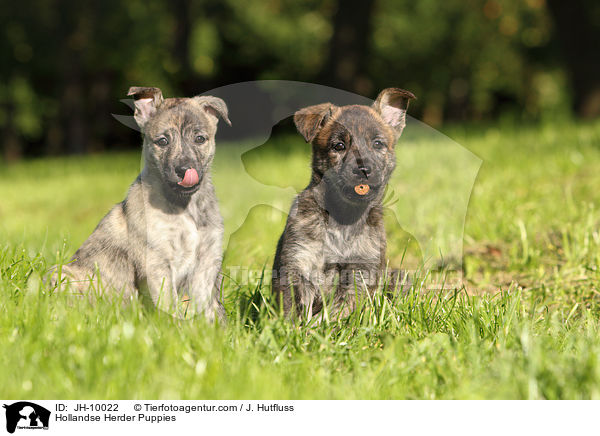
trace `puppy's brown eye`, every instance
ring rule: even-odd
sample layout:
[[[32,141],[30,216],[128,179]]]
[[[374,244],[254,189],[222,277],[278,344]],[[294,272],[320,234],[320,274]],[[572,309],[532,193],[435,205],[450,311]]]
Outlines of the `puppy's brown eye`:
[[[202,144],[206,142],[207,138],[205,136],[199,135],[195,137],[195,142],[198,144]]]
[[[160,137],[155,143],[160,146],[163,147],[169,144],[169,142],[167,138],[163,137]]]
[[[333,149],[337,151],[341,151],[345,150],[346,147],[344,143],[342,142],[341,142],[334,143],[333,148]]]
[[[385,145],[382,141],[378,140],[375,140],[373,143],[374,148],[379,149],[383,148]]]

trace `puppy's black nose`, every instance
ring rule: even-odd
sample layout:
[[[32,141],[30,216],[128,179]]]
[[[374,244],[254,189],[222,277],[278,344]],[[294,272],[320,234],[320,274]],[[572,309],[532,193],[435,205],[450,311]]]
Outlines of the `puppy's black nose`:
[[[187,170],[191,168],[189,165],[180,165],[176,167],[175,168],[175,172],[177,176],[183,179]]]
[[[367,165],[363,165],[353,169],[353,173],[358,176],[363,176],[366,178],[368,178],[372,171],[371,167]]]

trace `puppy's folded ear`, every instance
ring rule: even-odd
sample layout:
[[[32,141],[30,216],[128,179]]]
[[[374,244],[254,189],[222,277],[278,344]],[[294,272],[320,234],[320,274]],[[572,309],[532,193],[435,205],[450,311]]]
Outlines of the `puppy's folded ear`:
[[[327,120],[331,117],[336,106],[330,103],[325,103],[317,105],[310,106],[297,111],[294,115],[294,122],[299,133],[305,138],[306,142],[311,142],[316,136],[321,128],[326,124]]]
[[[220,98],[212,96],[198,96],[193,98],[204,107],[205,111],[212,116],[218,119],[219,115],[230,127],[232,124],[228,117],[228,109],[226,103]]]
[[[406,113],[409,105],[409,101],[416,98],[411,92],[397,88],[387,88],[380,92],[372,107],[378,112],[387,124],[394,128],[398,135],[401,134],[406,123]]]
[[[163,101],[162,91],[158,88],[154,87],[130,87],[127,96],[133,96],[135,106],[134,117],[139,127],[143,129],[148,120],[153,116],[157,108]]]

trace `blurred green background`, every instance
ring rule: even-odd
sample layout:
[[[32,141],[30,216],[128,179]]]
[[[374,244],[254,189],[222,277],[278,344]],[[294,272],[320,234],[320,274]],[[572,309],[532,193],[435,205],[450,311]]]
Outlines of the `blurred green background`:
[[[510,119],[528,121],[575,117],[593,118],[600,114],[600,59],[596,47],[600,39],[600,3],[593,0],[451,0],[443,1],[373,0],[352,1],[332,0],[253,0],[242,2],[231,0],[138,0],[120,1],[24,0],[1,7],[0,54],[0,127],[3,139],[0,143],[0,159],[8,161],[27,156],[84,153],[139,146],[138,134],[114,121],[110,114],[128,111],[120,102],[130,85],[158,85],[167,96],[198,94],[226,84],[261,79],[297,80],[328,85],[374,98],[379,90],[389,85],[410,89],[419,97],[410,113],[434,127],[449,121]]]

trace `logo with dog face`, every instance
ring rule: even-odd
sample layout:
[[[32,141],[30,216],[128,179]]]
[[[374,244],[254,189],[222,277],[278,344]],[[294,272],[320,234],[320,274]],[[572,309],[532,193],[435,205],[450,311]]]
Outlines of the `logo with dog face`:
[[[291,245],[311,246],[312,259],[323,257],[324,267],[317,267],[300,254],[297,259],[305,268],[302,275],[317,283],[335,281],[376,283],[384,276],[393,284],[406,275],[395,273],[406,271],[417,277],[426,277],[428,289],[450,289],[462,286],[463,234],[466,214],[473,186],[482,161],[466,148],[407,114],[408,102],[415,97],[409,92],[396,88],[383,90],[375,101],[337,89],[306,83],[283,81],[257,81],[230,85],[207,92],[225,102],[235,126],[219,132],[219,143],[227,146],[216,147],[212,177],[219,198],[218,205],[224,219],[223,246],[225,250],[222,270],[226,278],[237,284],[255,284],[269,280],[271,273],[281,278],[281,268],[274,264],[272,270],[256,269],[256,240],[260,237],[261,246],[279,250],[277,239],[286,225],[286,218],[293,219],[300,213],[325,209],[328,221],[317,228],[308,217],[302,228],[309,237],[292,241]],[[140,98],[124,102],[136,110],[138,117],[115,115],[116,119],[129,127],[140,130],[139,113],[146,113],[139,107],[151,99],[142,94]],[[302,197],[307,185],[320,187],[313,206],[305,202],[295,203],[295,196]],[[183,170],[178,173],[178,191],[197,178],[191,170],[188,178]],[[385,276],[358,267],[365,263],[365,252],[371,265],[375,265],[378,273],[385,270],[392,273]],[[290,132],[291,120],[300,134],[293,137],[279,137],[271,133]],[[358,223],[364,216],[368,217],[360,232],[355,231]],[[142,159],[142,169],[149,163]],[[293,229],[288,234],[300,234]]]
[[[341,150],[350,156],[350,163],[358,163],[358,156],[364,165],[349,166],[334,174],[328,165],[333,164],[324,153],[316,156],[325,160],[312,163],[319,169],[329,170],[327,180],[339,184],[344,194],[357,203],[367,201],[382,193],[388,229],[392,237],[388,241],[388,248],[400,246],[395,252],[402,253],[403,234],[416,243],[415,266],[422,265],[425,269],[447,267],[460,272],[462,267],[464,226],[471,194],[482,160],[469,150],[442,133],[402,112],[402,106],[385,104],[389,99],[372,100],[346,91],[315,84],[287,81],[269,80],[238,83],[207,91],[207,95],[217,96],[227,102],[233,127],[219,132],[220,142],[228,145],[215,148],[213,178],[219,197],[219,204],[225,220],[223,246],[249,252],[248,263],[251,264],[252,244],[245,245],[236,235],[246,223],[251,213],[265,206],[272,208],[270,225],[280,227],[265,244],[274,247],[294,197],[304,189],[310,178],[309,170],[299,174],[296,168],[305,169],[311,165],[309,160],[293,167],[287,165],[288,159],[296,159],[298,150],[310,150],[299,135],[289,150],[277,150],[284,144],[270,140],[276,126],[285,125],[299,109],[313,107],[307,113],[314,116],[316,127],[325,118],[336,115],[336,108],[349,105],[365,105],[383,109],[382,116],[391,121],[400,114],[394,128],[403,133],[400,146],[383,135],[382,145],[389,146],[393,159],[376,159],[381,153],[356,154],[356,150]],[[355,121],[337,118],[339,142],[329,144],[334,147],[345,140],[344,131],[356,134]],[[133,129],[140,130],[133,116],[112,114],[118,121]],[[396,95],[392,100],[411,100],[412,94]],[[270,156],[279,154],[285,159],[274,164]],[[244,195],[236,195],[232,187],[243,187]],[[365,172],[374,181],[359,181]],[[134,100],[123,100],[129,107],[134,107]],[[288,172],[287,177],[281,177],[282,167]],[[360,122],[357,128],[366,129],[366,124]],[[371,162],[364,162],[367,156]]]
[[[2,405],[6,410],[6,429],[10,434],[14,433],[16,429],[42,429],[47,430],[49,427],[50,411],[43,407],[31,402],[21,401],[8,405]]]

